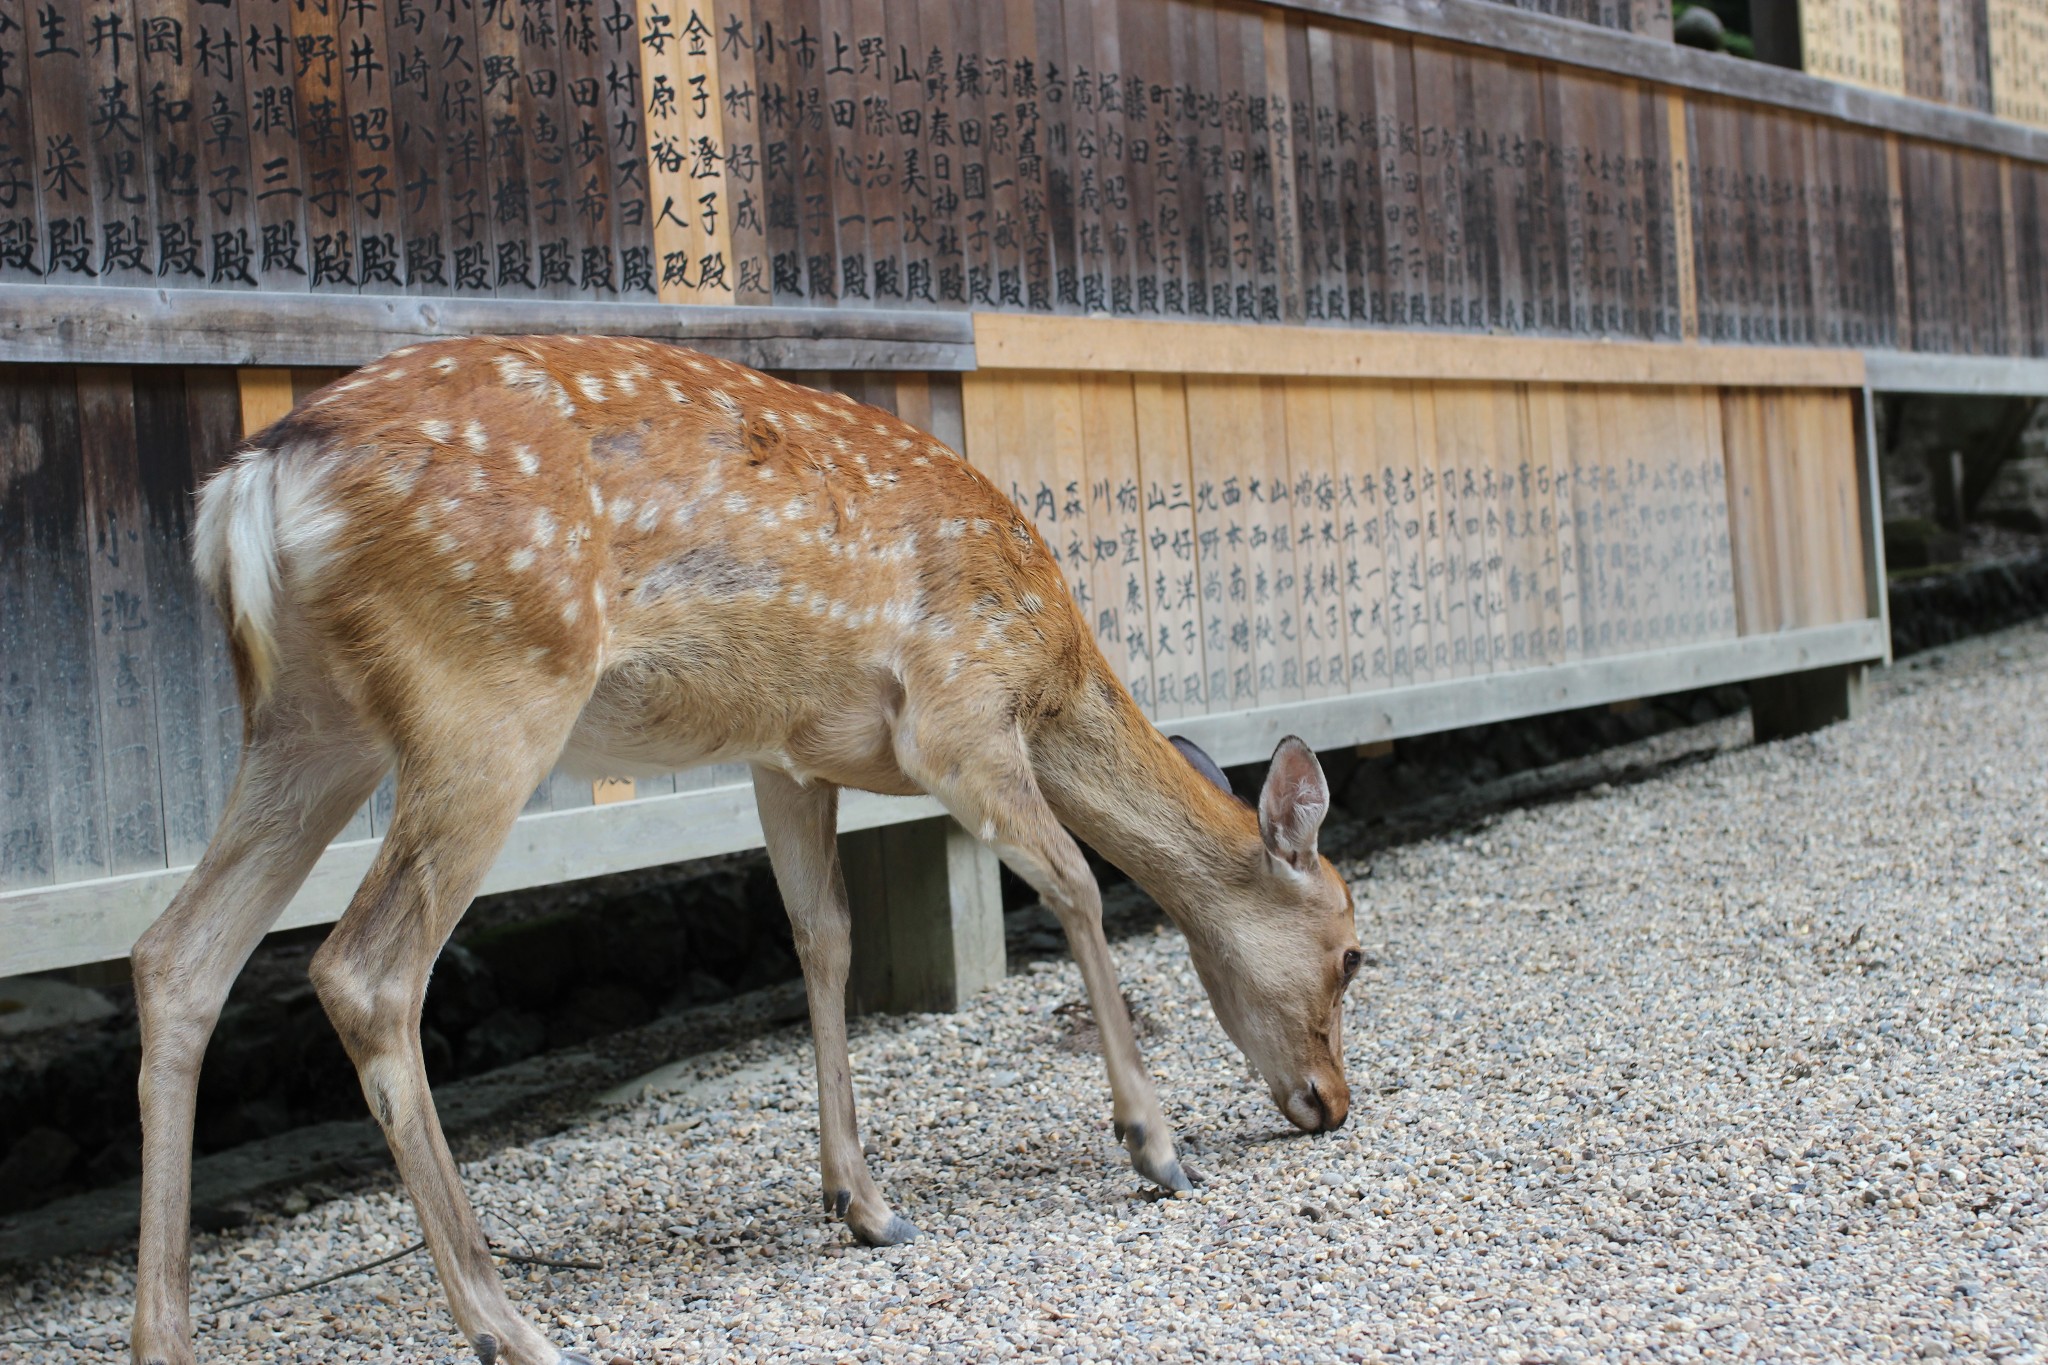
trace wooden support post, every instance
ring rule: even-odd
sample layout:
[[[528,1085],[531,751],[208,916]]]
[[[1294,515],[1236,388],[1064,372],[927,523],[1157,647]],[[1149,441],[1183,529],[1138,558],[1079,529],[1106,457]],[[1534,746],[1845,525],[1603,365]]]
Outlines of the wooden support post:
[[[1849,663],[1753,680],[1748,684],[1755,740],[1763,742],[1804,734],[1859,715],[1864,706],[1866,664]]]
[[[994,853],[945,816],[841,834],[840,853],[853,921],[853,961],[848,995],[850,1013],[955,1011],[976,993],[1004,978],[1006,963],[998,863]]]

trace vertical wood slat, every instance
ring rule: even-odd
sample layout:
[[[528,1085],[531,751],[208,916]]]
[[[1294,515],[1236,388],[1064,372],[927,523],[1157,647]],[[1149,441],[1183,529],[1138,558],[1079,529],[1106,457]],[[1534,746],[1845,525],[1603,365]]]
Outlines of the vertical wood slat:
[[[730,200],[725,191],[724,150],[715,11],[699,0],[641,0],[638,33],[642,111],[648,168],[649,204],[660,301],[668,303],[732,301]]]
[[[124,367],[87,366],[77,370],[80,447],[83,455],[93,647],[104,767],[108,869],[116,874],[166,866],[155,692],[154,607],[149,590],[145,524],[138,478],[137,416],[131,371]]]
[[[1290,511],[1285,523],[1291,528],[1299,586],[1291,596],[1295,606],[1301,666],[1301,695],[1310,699],[1343,693],[1347,656],[1342,571],[1336,532],[1338,457],[1333,423],[1332,382],[1313,379],[1290,379],[1283,384],[1284,428],[1292,474]]]
[[[208,745],[216,736],[207,656],[211,642],[202,620],[208,610],[186,554],[188,519],[196,473],[185,371],[167,367],[145,367],[132,371],[142,554],[151,618],[155,739],[160,775],[164,848],[169,866],[195,862],[211,834],[222,793],[210,779],[217,773],[218,750]]]
[[[1086,442],[1084,469],[1088,549],[1094,596],[1090,623],[1110,660],[1141,703],[1149,708],[1156,694],[1150,650],[1151,621],[1146,592],[1147,577],[1134,390],[1130,375],[1082,375],[1082,428]]]
[[[212,758],[201,779],[209,812],[223,810],[238,762],[241,728],[239,701],[224,622],[208,604],[198,612],[200,689],[199,729],[202,752]],[[184,373],[191,485],[195,492],[227,459],[242,438],[241,401],[237,372],[225,367],[188,367]]]
[[[38,885],[102,874],[109,870],[104,762],[93,627],[95,616],[88,567],[88,525],[82,464],[72,456],[80,440],[75,373],[66,367],[19,367],[7,373],[4,496],[0,496],[0,657],[0,756],[0,886]]]
[[[1256,434],[1249,459],[1249,505],[1255,521],[1250,530],[1254,569],[1250,590],[1254,616],[1255,686],[1260,706],[1301,700],[1301,632],[1298,607],[1300,560],[1292,535],[1293,459],[1287,434],[1285,380],[1268,376],[1259,382],[1255,408]],[[1262,481],[1264,497],[1257,496]]]
[[[1412,423],[1412,401],[1394,402],[1383,394],[1374,402],[1375,386],[1332,383],[1328,394],[1335,458],[1333,473],[1335,505],[1332,518],[1344,625],[1345,668],[1330,681],[1336,690],[1354,691],[1392,684],[1389,584],[1398,567],[1392,546],[1391,483],[1385,478],[1386,456],[1396,445],[1382,445],[1377,428],[1382,413],[1405,413]]]
[[[47,148],[36,136],[29,88],[32,8],[27,0],[0,0],[0,280],[30,282],[41,280],[45,268],[41,253],[47,237],[40,190]]]
[[[1202,565],[1198,551],[1189,432],[1190,414],[1183,377],[1168,375],[1134,375],[1133,394],[1143,526],[1148,556],[1148,599],[1157,714],[1169,718],[1208,710],[1210,668],[1207,639],[1202,622]]]

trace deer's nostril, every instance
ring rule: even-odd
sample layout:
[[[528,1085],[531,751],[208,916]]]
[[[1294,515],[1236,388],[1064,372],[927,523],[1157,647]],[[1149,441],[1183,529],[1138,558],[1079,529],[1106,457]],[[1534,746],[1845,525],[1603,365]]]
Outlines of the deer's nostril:
[[[1330,1117],[1328,1108],[1316,1082],[1312,1079],[1308,1084],[1308,1101],[1317,1114],[1318,1122],[1313,1131],[1324,1131],[1330,1127]]]

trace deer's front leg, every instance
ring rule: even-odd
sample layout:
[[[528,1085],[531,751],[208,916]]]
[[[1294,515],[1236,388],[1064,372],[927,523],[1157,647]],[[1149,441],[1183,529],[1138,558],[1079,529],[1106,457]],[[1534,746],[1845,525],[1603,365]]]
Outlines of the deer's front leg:
[[[779,770],[754,766],[753,780],[768,853],[790,920],[806,986],[815,1050],[820,1113],[821,1157],[825,1210],[843,1221],[867,1245],[894,1245],[916,1238],[918,1229],[892,1211],[869,1172],[860,1144],[847,1043],[845,992],[851,960],[851,919],[837,855],[836,830],[837,788],[828,784],[800,785]]]
[[[1112,1093],[1114,1130],[1138,1172],[1169,1191],[1190,1189],[1152,1080],[1137,1047],[1134,1029],[1118,982],[1103,930],[1100,890],[1078,845],[1060,824],[1040,792],[1021,746],[1014,752],[942,748],[952,737],[943,735],[939,745],[910,746],[905,771],[923,770],[927,787],[965,827],[976,831],[1043,899],[1059,920],[1081,973],[1100,1038]]]

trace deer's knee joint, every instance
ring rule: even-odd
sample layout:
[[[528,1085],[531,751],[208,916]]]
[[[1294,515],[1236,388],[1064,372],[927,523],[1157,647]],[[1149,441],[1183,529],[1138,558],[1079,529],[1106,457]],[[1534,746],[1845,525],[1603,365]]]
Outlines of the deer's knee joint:
[[[315,954],[309,966],[309,975],[317,997],[352,1057],[373,1049],[380,1034],[401,1026],[409,1016],[408,1002],[411,992],[388,976],[371,969],[347,949],[330,940]]]

